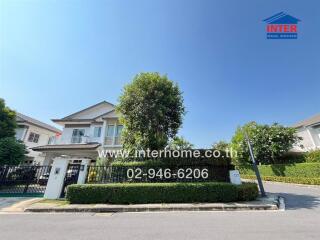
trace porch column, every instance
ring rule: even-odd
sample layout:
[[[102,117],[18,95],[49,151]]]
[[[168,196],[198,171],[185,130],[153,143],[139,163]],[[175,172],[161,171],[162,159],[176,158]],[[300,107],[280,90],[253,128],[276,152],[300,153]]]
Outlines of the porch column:
[[[59,199],[64,185],[64,181],[66,174],[68,166],[69,160],[65,158],[60,157],[56,157],[53,162],[48,181],[44,196],[44,198],[49,199]]]
[[[101,142],[102,148],[105,144],[105,136],[106,138],[105,133],[106,135],[107,120],[105,120],[104,119],[102,128],[101,133]]]
[[[86,180],[88,168],[89,165],[91,160],[89,159],[82,159],[81,167],[80,170],[78,178],[77,184],[84,184]]]

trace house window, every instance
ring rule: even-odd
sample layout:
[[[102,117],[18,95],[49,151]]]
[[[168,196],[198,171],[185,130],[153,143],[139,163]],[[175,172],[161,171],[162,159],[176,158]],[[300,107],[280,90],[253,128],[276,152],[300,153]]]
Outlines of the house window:
[[[50,136],[48,142],[49,146],[51,144],[54,144],[55,136]]]
[[[94,134],[93,134],[95,138],[102,136],[101,135],[101,129],[103,128],[99,127],[94,127]]]
[[[73,164],[81,164],[82,162],[82,160],[73,160]]]
[[[106,145],[113,145],[114,133],[115,126],[113,125],[109,125],[107,126],[106,141]]]
[[[105,144],[108,145],[121,145],[121,135],[123,127],[123,125],[114,125],[112,124],[107,126],[106,135]]]
[[[120,145],[121,143],[121,135],[123,127],[123,125],[117,125],[116,132],[115,141],[115,145]]]
[[[29,134],[28,141],[31,142],[38,143],[40,135],[32,132]]]
[[[82,137],[83,137],[85,133],[85,129],[73,129],[72,137],[71,139],[71,143],[81,143],[82,141]]]

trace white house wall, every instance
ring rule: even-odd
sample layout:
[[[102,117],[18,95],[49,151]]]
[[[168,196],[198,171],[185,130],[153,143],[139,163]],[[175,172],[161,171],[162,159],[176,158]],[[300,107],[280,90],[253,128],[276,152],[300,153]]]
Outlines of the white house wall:
[[[56,135],[56,133],[54,133],[43,128],[38,127],[33,125],[27,124],[29,128],[28,128],[26,136],[24,140],[24,142],[29,152],[27,155],[27,156],[32,157],[34,158],[34,162],[37,163],[42,163],[44,159],[44,154],[43,154],[40,152],[36,152],[32,150],[31,149],[31,148],[39,146],[47,145],[50,137]],[[27,141],[31,132],[35,133],[40,135],[39,139],[37,143]]]
[[[307,127],[302,127],[298,129],[297,130],[297,134],[298,136],[303,138],[303,140],[299,143],[301,144],[305,147],[303,148],[295,147],[296,150],[306,151],[313,150],[316,148],[320,148],[320,140],[319,135],[320,131],[319,128]]]

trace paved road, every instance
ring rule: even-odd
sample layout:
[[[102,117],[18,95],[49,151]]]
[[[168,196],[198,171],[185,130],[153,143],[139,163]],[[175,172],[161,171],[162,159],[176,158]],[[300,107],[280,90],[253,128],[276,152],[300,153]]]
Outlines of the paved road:
[[[156,213],[131,213],[107,214],[5,214],[0,215],[0,238],[6,240],[12,239],[57,240],[69,240],[122,239],[129,240],[172,239],[179,240],[198,239],[203,240],[210,239],[233,240],[237,239],[250,240],[281,240],[320,239],[320,187],[307,187],[283,184],[266,184],[267,192],[279,193],[286,198],[287,211],[282,212],[278,211],[260,212],[178,212]]]

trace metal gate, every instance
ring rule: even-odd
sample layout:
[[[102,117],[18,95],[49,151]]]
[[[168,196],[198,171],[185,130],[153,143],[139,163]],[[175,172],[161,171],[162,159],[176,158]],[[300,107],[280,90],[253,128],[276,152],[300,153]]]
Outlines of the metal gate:
[[[4,165],[6,166],[0,166],[0,196],[4,197],[25,196],[43,196],[47,185],[48,179],[50,174],[51,166],[10,166]]]
[[[60,196],[61,198],[65,197],[67,186],[72,184],[76,184],[78,180],[79,173],[81,168],[81,165],[79,164],[69,164],[67,170],[66,175],[64,181],[64,185],[62,189],[61,196]]]

